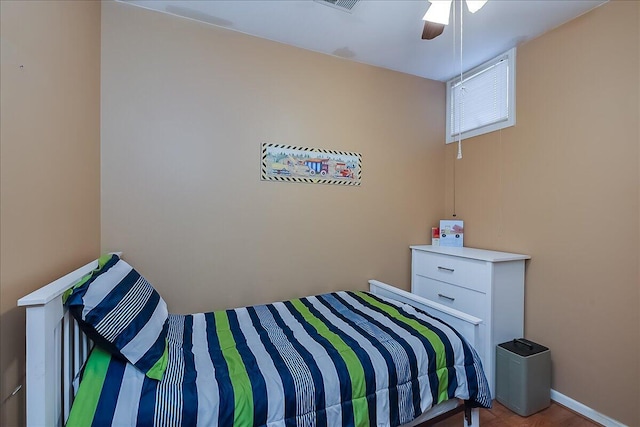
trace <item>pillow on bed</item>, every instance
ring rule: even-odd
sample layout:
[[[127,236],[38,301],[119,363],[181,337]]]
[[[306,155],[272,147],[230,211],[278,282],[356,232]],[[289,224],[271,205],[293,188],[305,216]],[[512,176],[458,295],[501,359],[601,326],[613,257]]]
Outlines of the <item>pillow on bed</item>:
[[[155,289],[131,266],[114,254],[109,254],[100,258],[98,267],[86,276],[72,288],[70,293],[66,295],[65,303],[83,331],[97,344],[113,354],[133,364],[150,378],[160,380],[166,368],[168,355],[167,346],[168,313],[166,304]]]

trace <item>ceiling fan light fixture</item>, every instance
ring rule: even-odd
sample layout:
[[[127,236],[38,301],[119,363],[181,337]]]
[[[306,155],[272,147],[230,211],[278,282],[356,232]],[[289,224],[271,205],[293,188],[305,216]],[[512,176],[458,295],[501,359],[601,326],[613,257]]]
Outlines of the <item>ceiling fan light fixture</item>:
[[[471,13],[474,13],[481,9],[487,2],[489,0],[466,0],[466,3],[468,8]]]
[[[425,21],[442,24],[448,26],[449,20],[450,11],[452,0],[428,0],[431,4],[429,8],[426,13],[422,19]]]

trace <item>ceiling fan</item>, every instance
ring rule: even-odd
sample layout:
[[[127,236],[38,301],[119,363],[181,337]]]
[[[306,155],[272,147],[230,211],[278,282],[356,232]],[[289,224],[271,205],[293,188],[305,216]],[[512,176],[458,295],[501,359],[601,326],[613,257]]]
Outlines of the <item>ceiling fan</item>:
[[[429,0],[430,6],[423,18],[422,18],[425,22],[422,35],[422,40],[430,40],[442,34],[446,25],[448,25],[450,16],[451,5],[454,0]],[[474,13],[481,9],[488,0],[466,0],[467,7],[471,13]]]

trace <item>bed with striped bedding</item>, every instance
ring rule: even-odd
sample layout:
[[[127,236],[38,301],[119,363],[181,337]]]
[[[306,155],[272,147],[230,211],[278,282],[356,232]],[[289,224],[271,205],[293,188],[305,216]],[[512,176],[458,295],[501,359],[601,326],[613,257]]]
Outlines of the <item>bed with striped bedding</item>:
[[[130,364],[97,347],[93,351],[85,368],[67,426],[330,426],[397,426],[410,422],[435,404],[454,398],[462,399],[472,406],[491,407],[491,398],[478,355],[457,332],[438,320],[415,308],[365,292],[349,292],[345,291],[275,303],[193,315],[168,315],[168,364],[161,381],[150,378]]]

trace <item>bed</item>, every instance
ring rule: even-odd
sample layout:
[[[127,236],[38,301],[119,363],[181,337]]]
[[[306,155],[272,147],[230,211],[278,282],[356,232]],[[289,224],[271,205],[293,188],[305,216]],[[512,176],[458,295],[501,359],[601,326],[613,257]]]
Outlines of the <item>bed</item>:
[[[31,426],[76,425],[253,425],[278,426],[301,425],[408,426],[424,425],[464,409],[468,426],[479,426],[478,408],[491,406],[491,398],[478,356],[474,350],[481,320],[372,279],[368,292],[344,291],[264,305],[188,315],[169,315],[159,301],[152,310],[144,309],[146,327],[162,334],[141,351],[136,335],[124,346],[115,341],[103,342],[108,334],[128,335],[113,324],[124,315],[103,316],[95,329],[88,328],[90,308],[86,289],[99,289],[99,281],[118,269],[107,264],[128,266],[117,253],[105,261],[96,260],[18,300],[19,305],[27,307],[27,424]],[[146,291],[149,283],[139,278],[133,281]],[[121,296],[117,307],[132,305]],[[160,323],[150,326],[158,312]],[[77,300],[85,305],[78,309]]]

